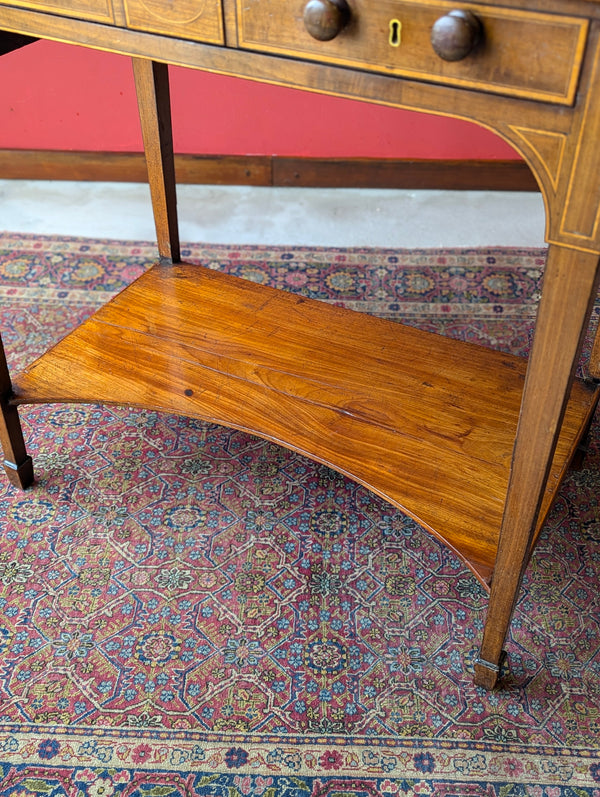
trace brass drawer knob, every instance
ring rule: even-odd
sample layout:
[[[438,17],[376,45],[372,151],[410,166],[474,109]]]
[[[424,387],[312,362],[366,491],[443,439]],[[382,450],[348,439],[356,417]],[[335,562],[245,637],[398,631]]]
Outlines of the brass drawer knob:
[[[431,42],[434,50],[441,59],[448,61],[458,61],[469,55],[481,40],[482,32],[481,24],[475,15],[467,10],[453,10],[436,21],[431,29]]]
[[[306,30],[312,37],[320,41],[330,41],[340,33],[350,20],[350,8],[345,0],[308,0],[304,9],[303,19]]]

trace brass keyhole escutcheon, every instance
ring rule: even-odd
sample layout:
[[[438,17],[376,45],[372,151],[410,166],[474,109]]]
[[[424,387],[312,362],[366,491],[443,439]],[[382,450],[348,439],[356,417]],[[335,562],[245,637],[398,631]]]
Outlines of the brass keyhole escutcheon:
[[[396,19],[392,19],[389,24],[389,44],[394,47],[400,46],[401,40],[401,35],[402,23]]]

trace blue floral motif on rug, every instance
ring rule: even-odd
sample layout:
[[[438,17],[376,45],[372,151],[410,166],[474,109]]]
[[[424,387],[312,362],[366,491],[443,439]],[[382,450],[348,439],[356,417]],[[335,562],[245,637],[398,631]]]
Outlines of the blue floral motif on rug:
[[[0,481],[0,796],[216,795],[319,796],[382,795],[600,797],[600,447],[597,420],[583,469],[569,474],[527,570],[507,644],[510,669],[502,689],[490,694],[472,684],[472,671],[486,610],[486,597],[471,573],[442,545],[385,502],[332,470],[250,435],[193,420],[122,407],[51,405],[23,408],[22,417],[38,480],[25,494]],[[439,250],[308,249],[192,245],[183,254],[188,261],[362,311],[521,354],[528,352],[545,252],[515,249]],[[38,355],[152,263],[155,249],[149,244],[0,234],[0,320],[5,347],[14,369]]]

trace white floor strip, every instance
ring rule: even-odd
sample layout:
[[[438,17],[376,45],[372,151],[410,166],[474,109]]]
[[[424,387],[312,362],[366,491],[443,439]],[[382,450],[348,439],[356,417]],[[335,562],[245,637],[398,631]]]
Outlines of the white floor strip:
[[[407,191],[380,189],[327,189],[181,185],[178,189],[178,206],[182,241],[271,245],[421,247],[461,247],[497,245],[535,247],[544,245],[544,208],[541,195],[536,193],[490,192]],[[155,238],[148,188],[146,184],[0,180],[0,228],[9,231],[151,241]]]

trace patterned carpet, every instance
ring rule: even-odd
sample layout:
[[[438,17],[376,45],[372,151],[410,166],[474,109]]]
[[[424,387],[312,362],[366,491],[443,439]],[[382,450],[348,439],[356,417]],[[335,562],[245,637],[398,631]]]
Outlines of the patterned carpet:
[[[24,408],[21,414],[38,478],[25,494],[0,481],[0,795],[161,796],[368,797],[378,795],[600,797],[600,430],[597,418],[584,468],[568,477],[526,574],[507,645],[510,670],[502,690],[489,694],[471,683],[487,601],[476,580],[449,552],[411,521],[362,488],[324,467],[251,436],[196,421],[127,408],[51,405]],[[191,245],[184,259],[323,300],[521,354],[528,351],[544,257],[542,250],[394,250],[271,248]],[[39,354],[152,263],[152,244],[36,237],[0,233],[0,327],[13,369]]]

